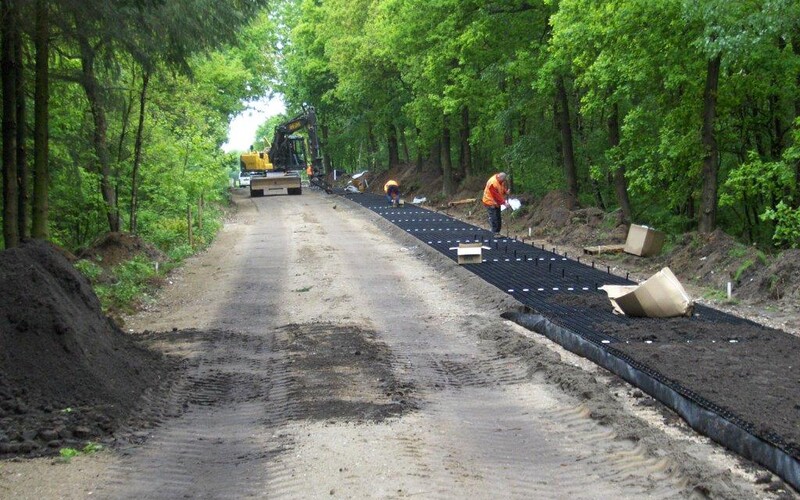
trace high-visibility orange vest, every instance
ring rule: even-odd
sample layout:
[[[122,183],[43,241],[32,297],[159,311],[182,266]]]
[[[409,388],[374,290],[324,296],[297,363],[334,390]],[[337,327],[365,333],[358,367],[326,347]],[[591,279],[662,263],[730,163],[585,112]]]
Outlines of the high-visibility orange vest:
[[[389,180],[384,186],[384,192],[387,193],[388,193],[389,187],[392,186],[397,186],[399,189],[399,185],[396,181],[392,180]]]
[[[503,205],[506,201],[505,195],[508,191],[504,182],[499,180],[496,174],[489,178],[486,184],[482,200],[483,204],[488,207],[495,207]]]
[[[311,165],[308,165],[307,170],[307,172],[306,170],[308,177],[313,176],[313,170]]]

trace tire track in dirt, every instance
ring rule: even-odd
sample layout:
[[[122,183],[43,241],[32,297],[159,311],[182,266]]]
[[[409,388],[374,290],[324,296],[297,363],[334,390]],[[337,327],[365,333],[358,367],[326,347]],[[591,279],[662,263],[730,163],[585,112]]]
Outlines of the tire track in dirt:
[[[236,498],[258,495],[263,492],[264,476],[263,465],[284,449],[269,449],[263,441],[261,430],[267,406],[273,391],[276,361],[272,359],[254,359],[252,353],[263,352],[270,339],[221,331],[182,331],[160,335],[168,345],[170,336],[176,342],[176,350],[195,353],[196,357],[184,379],[171,395],[182,409],[181,415],[148,433],[144,444],[124,451],[122,459],[111,467],[106,485],[98,491],[98,496],[112,498],[170,498],[191,497]]]
[[[425,418],[425,425],[433,435],[448,435],[448,442],[443,446],[438,441],[434,447],[425,439],[408,440],[414,458],[437,456],[444,467],[431,477],[432,496],[451,497],[454,486],[487,497],[501,491],[504,497],[525,498],[582,497],[590,490],[593,496],[672,498],[681,497],[686,493],[684,480],[667,472],[668,461],[650,456],[629,441],[617,439],[616,434],[592,420],[585,407],[564,408],[560,401],[543,401],[541,388],[534,387],[524,372],[525,363],[515,359],[470,356],[470,361],[443,360],[429,354],[430,368],[435,375],[434,391],[425,397],[420,412]],[[425,370],[417,364],[416,372],[420,377]],[[543,410],[542,405],[553,405],[553,410]]]
[[[275,313],[280,307],[283,291],[273,285],[285,279],[288,258],[283,249],[290,230],[282,226],[265,231],[256,203],[246,199],[240,205],[239,222],[228,226],[215,245],[189,262],[185,271],[178,276],[168,302],[151,312],[132,319],[131,326],[167,330],[162,333],[149,333],[144,336],[156,347],[185,361],[185,375],[155,407],[169,408],[170,417],[157,428],[128,436],[134,445],[121,450],[122,456],[111,465],[98,495],[105,498],[235,498],[264,496],[268,464],[291,450],[291,442],[274,436],[270,429],[272,421],[282,422],[295,413],[288,388],[292,385],[283,357],[276,348]],[[280,217],[280,209],[272,214]],[[213,274],[205,269],[217,269]]]
[[[643,452],[580,412],[567,419],[546,412],[550,409],[569,413],[576,403],[569,398],[553,394],[544,381],[532,379],[529,362],[500,354],[480,334],[509,325],[496,317],[460,308],[463,301],[442,291],[424,264],[394,263],[403,259],[393,241],[388,244],[362,221],[319,210],[314,218],[304,218],[304,233],[316,235],[298,246],[292,254],[315,260],[316,248],[331,247],[314,276],[333,276],[324,290],[308,290],[309,302],[315,303],[344,292],[356,298],[322,314],[309,310],[308,320],[322,317],[333,324],[352,322],[372,326],[391,353],[384,362],[398,381],[412,387],[420,408],[384,422],[370,423],[359,432],[351,427],[366,425],[349,419],[305,426],[289,425],[286,432],[296,436],[294,453],[280,457],[281,482],[270,481],[270,490],[282,496],[316,496],[326,489],[308,484],[316,479],[331,483],[330,492],[356,496],[367,490],[371,495],[419,495],[429,498],[447,498],[467,492],[478,497],[511,497],[616,496],[624,498],[685,496],[685,481],[664,472],[666,463]],[[345,446],[362,457],[356,471],[347,466],[338,469],[318,464],[337,456],[337,450]],[[352,458],[343,452],[339,462],[352,466]],[[574,458],[580,449],[589,451],[580,461]],[[300,277],[291,285],[300,288],[307,278]],[[364,250],[369,247],[368,265]]]
[[[587,497],[670,498],[691,496],[695,491],[681,464],[637,441],[637,435],[606,423],[573,387],[592,380],[592,375],[568,376],[554,356],[534,358],[519,349],[520,328],[498,318],[505,301],[481,289],[468,289],[449,261],[419,261],[426,255],[404,240],[387,238],[360,209],[344,207],[341,200],[311,196],[244,200],[251,225],[240,229],[230,249],[212,249],[205,262],[221,261],[226,282],[217,284],[200,275],[191,275],[180,296],[185,311],[166,311],[149,322],[165,328],[197,324],[207,326],[206,332],[182,331],[152,340],[186,360],[187,378],[170,392],[170,403],[163,405],[164,424],[140,437],[144,444],[126,449],[99,494],[109,498],[247,497],[394,497],[451,498],[455,496],[521,498]],[[719,497],[741,498],[746,490],[734,488]]]

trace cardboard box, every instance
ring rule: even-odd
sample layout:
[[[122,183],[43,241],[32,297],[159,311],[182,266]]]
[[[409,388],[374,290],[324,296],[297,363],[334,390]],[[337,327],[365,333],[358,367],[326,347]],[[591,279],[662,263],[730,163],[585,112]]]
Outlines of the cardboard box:
[[[636,225],[632,224],[629,229],[624,250],[627,253],[639,256],[646,257],[657,255],[660,253],[665,240],[665,235],[664,233],[645,226]]]
[[[484,247],[479,243],[459,243],[459,246],[456,248],[457,252],[457,261],[459,265],[466,264],[478,264],[482,262],[482,251]]]
[[[694,304],[678,280],[669,268],[665,267],[640,285],[627,286],[607,285],[599,288],[606,291],[616,313],[639,317],[660,317],[691,316]]]

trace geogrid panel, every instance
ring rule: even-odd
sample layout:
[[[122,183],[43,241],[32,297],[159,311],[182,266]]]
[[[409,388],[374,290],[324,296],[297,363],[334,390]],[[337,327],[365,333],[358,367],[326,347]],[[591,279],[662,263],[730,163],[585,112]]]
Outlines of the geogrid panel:
[[[612,335],[598,331],[598,325],[642,321],[642,319],[614,315],[607,311],[559,303],[556,297],[565,294],[606,294],[597,288],[604,285],[630,285],[636,283],[625,277],[613,274],[608,266],[598,267],[592,260],[579,257],[574,258],[509,237],[495,238],[490,231],[414,205],[395,208],[390,206],[382,196],[369,194],[349,194],[345,197],[373,211],[453,260],[457,260],[455,248],[460,243],[482,242],[484,247],[482,264],[466,264],[462,266],[539,313],[548,317],[551,322],[575,332],[595,343],[609,344],[620,341]],[[748,321],[697,304],[693,318],[702,321],[735,323]]]

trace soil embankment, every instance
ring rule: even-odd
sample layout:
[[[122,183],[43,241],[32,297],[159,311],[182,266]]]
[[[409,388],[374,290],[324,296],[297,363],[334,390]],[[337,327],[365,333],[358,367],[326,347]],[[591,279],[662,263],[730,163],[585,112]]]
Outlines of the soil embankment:
[[[0,355],[0,455],[29,454],[34,455],[54,453],[64,446],[79,446],[87,441],[106,439],[127,419],[146,390],[157,385],[165,376],[168,364],[162,356],[139,345],[104,316],[88,281],[74,269],[63,253],[54,246],[43,242],[32,242],[0,253]]]

